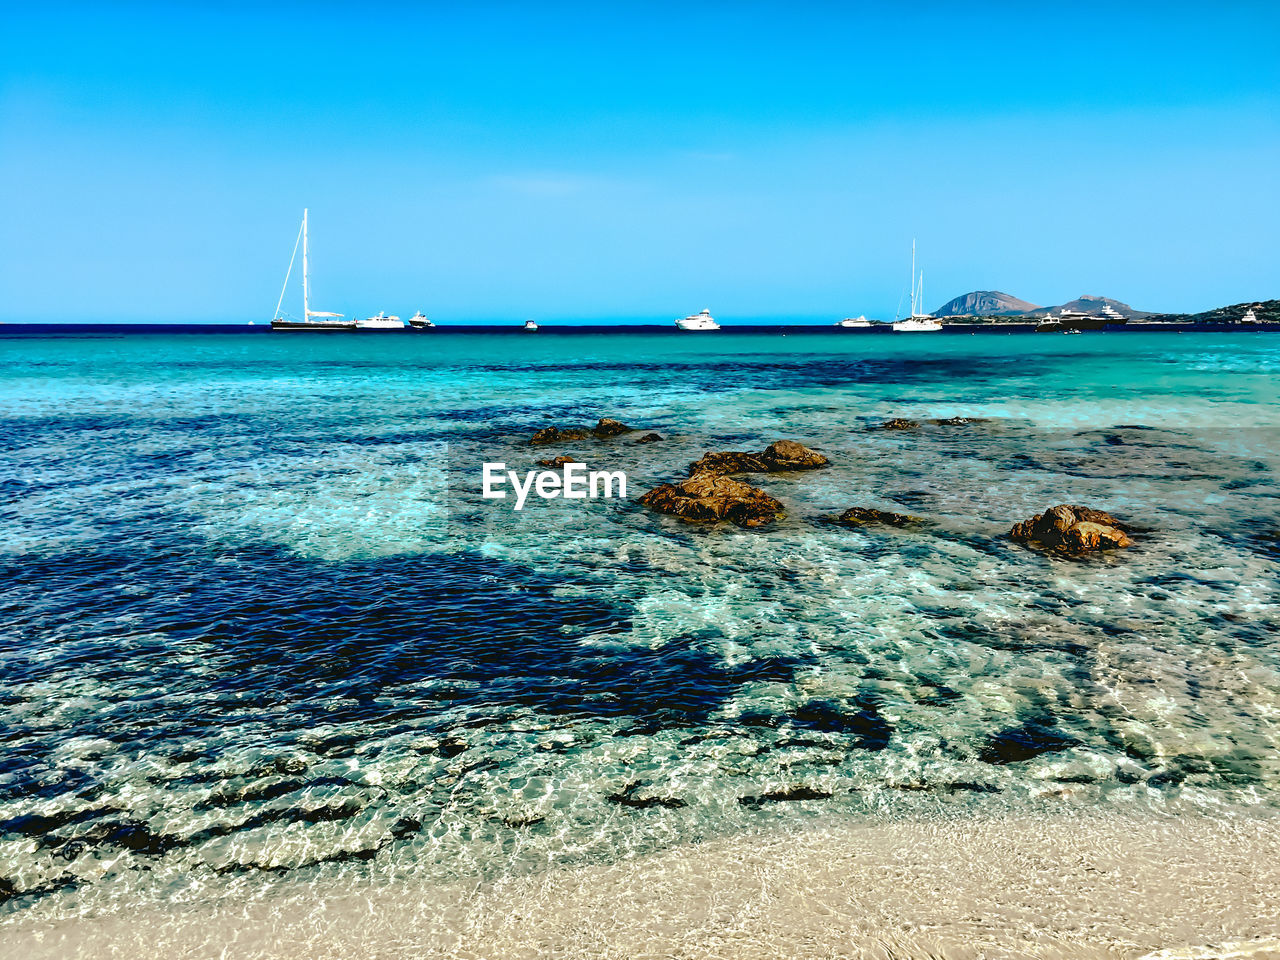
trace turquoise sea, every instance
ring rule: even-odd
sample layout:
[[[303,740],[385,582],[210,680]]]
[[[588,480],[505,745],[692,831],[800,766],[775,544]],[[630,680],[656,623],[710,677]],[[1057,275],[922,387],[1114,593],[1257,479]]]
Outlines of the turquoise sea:
[[[23,335],[0,338],[0,921],[106,912],[121,904],[268,897],[277,886],[343,878],[445,881],[526,873],[554,864],[615,860],[671,844],[824,817],[883,819],[928,807],[989,813],[1113,809],[1135,816],[1271,814],[1280,798],[1280,336],[1252,333],[876,336],[796,328],[683,336],[667,329],[610,333],[545,330],[541,333]],[[788,437],[828,455],[828,470],[748,478],[787,505],[780,521],[761,530],[697,526],[647,512],[634,499],[709,450],[755,450]],[[627,500],[533,501],[523,510],[479,497],[481,463],[499,460],[520,471],[561,452],[629,475]],[[1009,526],[1059,502],[1100,506],[1137,528],[1132,549],[1078,563],[1049,558],[1008,541]],[[527,444],[537,428],[591,423],[607,415],[665,438],[637,446],[635,434],[546,448]],[[834,528],[815,521],[856,504],[916,514],[930,522],[919,530]],[[889,417],[974,419],[905,432],[869,429]]]

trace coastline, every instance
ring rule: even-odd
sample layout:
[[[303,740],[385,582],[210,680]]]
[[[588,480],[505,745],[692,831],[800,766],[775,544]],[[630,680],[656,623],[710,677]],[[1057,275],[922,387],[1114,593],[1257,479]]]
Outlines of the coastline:
[[[260,900],[186,909],[178,905],[54,923],[19,920],[3,930],[10,951],[25,957],[126,957],[327,958],[422,957],[739,958],[743,960],[828,957],[1257,958],[1280,957],[1280,818],[1141,817],[1095,812],[1038,817],[942,818],[922,815],[868,825],[834,818],[821,825],[765,831],[681,846],[610,864],[560,868],[486,884],[460,883],[434,887],[405,882],[376,886],[358,883],[324,889],[301,885]]]
[[[267,324],[227,323],[138,323],[0,323],[0,339],[186,335],[259,335],[275,333],[277,340],[282,336]],[[887,322],[868,328],[844,329],[830,323],[729,323],[716,332],[694,338],[707,343],[726,335],[826,335],[843,337],[892,337],[909,342],[929,342],[931,338],[896,333]],[[1205,333],[1210,334],[1280,333],[1280,322],[1247,324],[1215,322],[1156,322],[1142,321],[1080,331],[1091,334]],[[368,338],[406,337],[414,340],[457,335],[505,335],[527,340],[529,332],[510,324],[443,323],[429,330],[349,330],[341,333]],[[549,321],[540,326],[539,335],[667,335],[686,339],[690,334],[669,324],[641,323],[609,324],[560,323]],[[1036,321],[974,321],[949,318],[943,320],[942,335],[983,334],[1028,334],[1053,335],[1060,331],[1038,331]]]

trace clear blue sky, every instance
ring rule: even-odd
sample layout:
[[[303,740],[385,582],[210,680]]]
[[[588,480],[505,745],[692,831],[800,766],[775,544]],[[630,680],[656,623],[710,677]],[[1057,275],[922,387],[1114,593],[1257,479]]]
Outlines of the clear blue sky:
[[[264,321],[273,311],[304,204],[311,209],[314,308],[353,313],[425,311],[440,321],[638,319],[662,322],[707,305],[722,319],[892,317],[907,289],[911,237],[918,237],[929,309],[969,289],[999,289],[1043,305],[1101,293],[1149,310],[1199,310],[1230,302],[1280,296],[1280,3],[1138,5],[685,3],[605,3],[269,5],[0,5],[0,320]]]

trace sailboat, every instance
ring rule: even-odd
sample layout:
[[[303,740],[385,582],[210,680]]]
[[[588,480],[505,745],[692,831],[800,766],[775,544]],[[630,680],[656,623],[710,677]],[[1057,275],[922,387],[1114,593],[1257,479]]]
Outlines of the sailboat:
[[[355,320],[345,320],[342,314],[309,310],[309,306],[308,223],[308,212],[305,207],[299,234],[299,238],[295,240],[295,245],[275,313],[271,322],[272,330],[340,331],[355,330],[357,326]],[[300,240],[302,248],[303,319],[290,319],[283,316],[281,310],[289,279],[297,253]]]
[[[892,329],[896,332],[940,332],[943,328],[942,322],[930,315],[919,312],[923,304],[923,271],[921,270],[917,282],[916,265],[916,244],[913,238],[912,249],[911,308],[910,318],[893,322]]]

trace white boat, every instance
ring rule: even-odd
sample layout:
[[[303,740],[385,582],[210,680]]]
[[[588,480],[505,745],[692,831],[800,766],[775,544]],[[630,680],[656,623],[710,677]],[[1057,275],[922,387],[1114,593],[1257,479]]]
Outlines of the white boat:
[[[849,329],[854,328],[868,328],[873,326],[872,322],[867,319],[865,315],[861,315],[856,318],[845,318],[839,321],[835,324],[837,327]]]
[[[318,311],[312,311],[309,307],[309,266],[308,211],[304,208],[303,218],[277,306],[271,325],[272,330],[329,331],[346,331],[356,329],[356,321],[344,319],[342,314]],[[300,241],[302,249],[303,314],[301,319],[284,317],[281,312],[282,305]]]
[[[1253,309],[1251,307],[1242,317],[1239,322],[1243,324],[1255,324],[1259,322]]]
[[[1077,310],[1062,309],[1056,316],[1051,312],[1047,314],[1045,319],[1037,324],[1036,332],[1052,332],[1088,330],[1104,330],[1110,325],[1123,324],[1127,323],[1127,318],[1109,304],[1105,304],[1100,311],[1093,313]]]
[[[536,332],[539,330],[539,325],[534,320],[530,319],[523,324],[523,331]]]
[[[408,321],[408,325],[413,329],[417,330],[434,328],[435,324],[427,317],[418,310]]]
[[[379,312],[376,316],[366,318],[357,322],[358,329],[368,329],[381,330],[392,329],[401,330],[406,326],[399,316],[387,315],[383,312]]]
[[[691,315],[675,321],[677,328],[683,331],[713,331],[721,329],[719,324],[712,318],[709,309],[704,309],[697,314]]]
[[[916,245],[913,238],[912,251],[911,305],[911,314],[907,319],[893,321],[892,328],[894,332],[940,332],[943,328],[941,321],[934,317],[920,312],[923,302],[923,271],[921,270],[917,282],[916,267]]]

